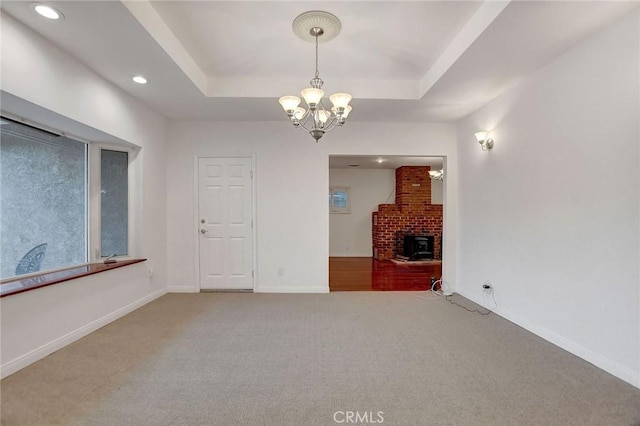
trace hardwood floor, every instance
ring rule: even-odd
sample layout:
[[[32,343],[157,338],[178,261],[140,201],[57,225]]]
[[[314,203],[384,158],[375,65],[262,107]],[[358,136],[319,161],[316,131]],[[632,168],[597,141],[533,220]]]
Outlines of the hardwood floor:
[[[329,283],[330,291],[405,291],[428,290],[431,285],[431,277],[441,278],[442,272],[442,264],[399,264],[389,261],[378,261],[368,257],[329,257]]]

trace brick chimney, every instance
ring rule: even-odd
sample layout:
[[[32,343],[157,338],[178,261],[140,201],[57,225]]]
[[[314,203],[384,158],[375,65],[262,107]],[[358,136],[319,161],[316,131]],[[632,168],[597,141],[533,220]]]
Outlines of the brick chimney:
[[[429,174],[430,167],[403,166],[396,169],[395,173],[396,177],[396,190],[395,203],[403,208],[408,206],[413,207],[431,205],[431,181]]]
[[[394,258],[399,243],[396,239],[400,235],[410,234],[417,235],[428,235],[434,237],[434,251],[439,257],[442,232],[443,205],[431,205],[431,181],[429,174],[430,167],[424,166],[404,166],[396,169],[396,193],[395,204],[382,204],[378,206],[378,211],[372,213],[372,238],[374,259],[387,260]]]

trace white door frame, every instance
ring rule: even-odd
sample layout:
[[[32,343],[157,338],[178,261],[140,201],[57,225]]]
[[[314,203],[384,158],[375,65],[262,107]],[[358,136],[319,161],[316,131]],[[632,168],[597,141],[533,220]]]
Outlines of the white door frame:
[[[450,217],[457,213],[457,199],[450,199],[456,195],[451,193],[450,185],[457,185],[455,173],[455,166],[452,168],[451,154],[434,154],[392,154],[388,156],[395,156],[400,155],[410,157],[438,157],[442,158],[445,177],[443,184],[443,220],[441,254],[442,259],[442,279],[450,284],[452,289],[456,289],[455,280],[457,277],[456,273],[457,264],[456,260],[457,222]],[[334,156],[349,156],[350,154],[330,152],[327,155],[327,183],[329,183],[329,157]],[[329,253],[330,244],[329,240],[330,234],[330,230],[328,230],[329,234],[327,240],[327,252]],[[360,156],[375,156],[371,154],[353,154]],[[327,209],[327,219],[329,222],[329,209]]]
[[[193,183],[193,223],[192,230],[194,237],[194,279],[195,279],[194,288],[196,293],[201,291],[200,272],[200,258],[199,254],[200,246],[200,223],[198,199],[199,197],[199,159],[204,158],[251,158],[251,188],[252,208],[251,212],[252,222],[252,236],[253,240],[252,249],[253,291],[258,287],[257,254],[257,220],[256,222],[257,212],[256,204],[257,196],[256,183],[257,179],[256,168],[256,154],[246,155],[231,155],[227,156],[215,155],[201,155],[195,154],[193,162],[193,173],[194,178]]]

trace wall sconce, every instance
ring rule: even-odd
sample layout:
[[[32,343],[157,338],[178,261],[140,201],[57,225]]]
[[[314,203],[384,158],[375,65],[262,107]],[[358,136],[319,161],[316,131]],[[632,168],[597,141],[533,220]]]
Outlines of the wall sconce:
[[[428,172],[431,179],[436,180],[443,181],[444,179],[444,174],[443,169],[439,170],[431,170]]]
[[[493,139],[487,137],[489,132],[485,131],[479,131],[475,133],[474,134],[474,135],[477,139],[480,144],[481,144],[482,148],[483,151],[487,151],[493,147],[494,143]]]

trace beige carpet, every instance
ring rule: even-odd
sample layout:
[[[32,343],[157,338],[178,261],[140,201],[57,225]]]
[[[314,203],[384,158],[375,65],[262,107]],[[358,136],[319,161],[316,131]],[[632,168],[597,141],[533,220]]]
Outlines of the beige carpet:
[[[640,423],[640,391],[495,315],[483,316],[469,313],[442,300],[424,300],[415,293],[345,292],[315,295],[206,293],[167,295],[2,381],[2,425],[323,425],[346,424],[348,410],[384,425],[631,425]],[[470,304],[458,296],[458,302]]]

